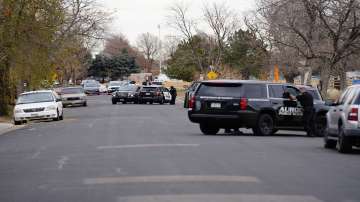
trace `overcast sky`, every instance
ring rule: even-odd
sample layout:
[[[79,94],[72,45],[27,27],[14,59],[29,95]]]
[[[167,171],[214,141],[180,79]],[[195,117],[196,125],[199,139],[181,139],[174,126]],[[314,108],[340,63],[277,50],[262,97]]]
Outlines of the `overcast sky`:
[[[178,0],[98,0],[108,11],[113,12],[113,20],[109,27],[109,32],[115,34],[121,32],[129,39],[132,45],[135,45],[137,36],[142,33],[149,32],[158,35],[158,25],[161,24],[161,33],[162,37],[169,35],[174,35],[174,30],[170,29],[166,24],[166,17],[169,13],[168,8]],[[213,2],[225,2],[227,6],[235,10],[239,15],[243,16],[243,13],[253,8],[255,4],[255,0],[183,0],[182,2],[186,3],[190,8],[191,15],[195,17],[201,17],[203,5]]]

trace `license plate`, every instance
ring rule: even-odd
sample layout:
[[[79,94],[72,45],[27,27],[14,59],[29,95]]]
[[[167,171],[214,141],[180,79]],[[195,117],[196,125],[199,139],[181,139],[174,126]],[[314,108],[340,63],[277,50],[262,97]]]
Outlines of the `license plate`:
[[[35,113],[30,115],[32,116],[30,117],[36,117],[40,115]]]
[[[211,108],[221,108],[221,103],[211,103],[210,107],[211,105]]]
[[[150,93],[146,93],[146,95],[150,95]]]

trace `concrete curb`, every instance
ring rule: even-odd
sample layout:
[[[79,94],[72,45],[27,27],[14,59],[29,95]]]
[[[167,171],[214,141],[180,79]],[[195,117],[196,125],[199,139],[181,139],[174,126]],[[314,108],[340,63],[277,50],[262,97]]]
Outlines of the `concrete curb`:
[[[7,133],[15,130],[20,129],[26,126],[24,125],[16,126],[10,123],[0,123],[0,135],[3,135]]]

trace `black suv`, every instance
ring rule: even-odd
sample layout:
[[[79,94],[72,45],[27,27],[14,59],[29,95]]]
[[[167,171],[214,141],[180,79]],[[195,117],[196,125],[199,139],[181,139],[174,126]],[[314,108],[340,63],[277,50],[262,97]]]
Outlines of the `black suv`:
[[[302,120],[303,110],[300,104],[296,101],[284,98],[285,91],[295,96],[300,93],[299,89],[295,86],[291,84],[285,84],[257,81],[227,80],[215,80],[211,81],[202,81],[191,98],[190,97],[188,116],[191,121],[200,125],[200,130],[206,135],[217,134],[221,128],[229,129],[246,128],[251,128],[256,135],[272,135],[278,130],[282,129],[287,130],[304,130]],[[322,102],[313,101],[316,109],[316,115],[314,119],[316,127],[316,135],[322,136],[326,126],[326,114],[329,108]]]
[[[150,104],[157,103],[164,104],[166,101],[164,95],[164,93],[161,86],[143,86],[140,91],[139,94],[138,102],[141,104],[150,103]]]
[[[190,99],[195,91],[199,85],[201,83],[198,81],[194,81],[196,82],[193,82],[189,88],[185,91],[184,104],[184,108],[188,108],[189,107],[189,103]]]
[[[135,85],[124,85],[126,86],[119,87],[116,91],[112,93],[112,104],[118,104],[116,103],[121,102],[124,104],[128,103],[129,102],[136,103],[134,104],[138,103],[138,98],[140,87],[139,87]]]

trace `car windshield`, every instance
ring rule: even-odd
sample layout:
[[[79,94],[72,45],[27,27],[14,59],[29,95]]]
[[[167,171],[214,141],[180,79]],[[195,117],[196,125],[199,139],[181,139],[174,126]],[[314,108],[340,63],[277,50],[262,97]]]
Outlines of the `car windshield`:
[[[123,86],[119,88],[118,87],[118,91],[136,91],[137,87],[138,86],[130,85],[126,85],[128,86]]]
[[[240,97],[242,92],[242,85],[240,84],[229,84],[211,83],[205,83],[207,84],[202,84],[199,89],[197,95],[202,96],[221,97]]]
[[[86,82],[85,87],[99,87],[99,84],[95,83],[87,83]]]
[[[66,88],[62,89],[61,93],[64,94],[79,94],[83,93],[83,89],[81,88]]]
[[[144,87],[143,86],[142,91],[147,92],[149,92],[156,91],[156,87]]]
[[[109,86],[121,86],[122,84],[122,82],[111,82],[110,81]]]
[[[19,97],[17,103],[18,104],[24,104],[35,103],[48,102],[52,102],[54,99],[52,93],[48,92],[43,92],[39,93],[34,93],[24,94],[20,96]]]

